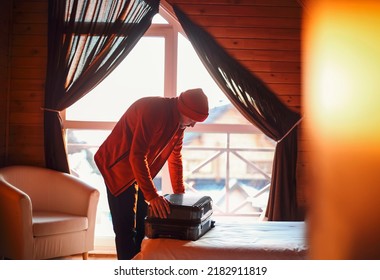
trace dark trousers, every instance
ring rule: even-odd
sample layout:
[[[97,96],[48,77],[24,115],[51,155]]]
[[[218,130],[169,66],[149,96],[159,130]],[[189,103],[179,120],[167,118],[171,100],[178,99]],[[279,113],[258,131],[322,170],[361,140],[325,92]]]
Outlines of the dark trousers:
[[[108,201],[112,219],[113,227],[115,234],[115,241],[118,260],[126,260],[131,259],[141,250],[141,243],[145,236],[144,222],[147,212],[147,204],[141,191],[137,186],[137,183],[127,188],[124,192],[117,196],[112,195],[107,187],[107,191]]]

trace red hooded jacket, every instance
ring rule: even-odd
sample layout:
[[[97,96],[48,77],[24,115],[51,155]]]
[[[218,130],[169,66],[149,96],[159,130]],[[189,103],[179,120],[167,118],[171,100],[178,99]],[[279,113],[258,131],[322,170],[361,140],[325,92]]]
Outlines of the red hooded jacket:
[[[149,97],[145,97],[132,104],[117,123],[110,134],[97,151],[94,158],[107,186],[112,194],[116,196],[123,192],[127,188],[136,182],[143,193],[146,200],[149,201],[158,196],[153,180],[167,160],[168,162],[170,175],[172,186],[174,193],[184,193],[182,157],[181,153],[184,133],[184,129],[179,129],[180,114],[177,104],[179,98]]]

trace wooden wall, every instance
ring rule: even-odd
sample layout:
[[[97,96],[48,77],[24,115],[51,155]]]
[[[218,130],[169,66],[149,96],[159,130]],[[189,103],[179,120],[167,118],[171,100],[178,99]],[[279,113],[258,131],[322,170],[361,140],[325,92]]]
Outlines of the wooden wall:
[[[47,58],[47,14],[48,0],[8,0],[11,4],[11,24],[9,30],[10,49],[8,60],[10,64],[9,71],[10,75],[9,90],[9,96],[7,105],[9,113],[7,121],[8,129],[7,133],[6,160],[6,165],[15,164],[19,164],[44,165],[43,114],[41,108],[43,105],[45,71]]]
[[[9,31],[11,19],[11,3],[12,2],[8,1],[3,4],[0,10],[0,71],[0,166],[4,165],[6,161],[6,156],[7,122],[7,109],[8,93],[9,85],[8,87],[9,79],[8,57],[9,45]]]
[[[297,112],[302,113],[301,90],[301,23],[302,9],[296,0],[166,0],[170,4],[177,4],[193,21],[202,26],[234,57],[268,84],[284,103]],[[47,14],[48,0],[5,0],[10,9],[1,9],[2,21],[1,29],[0,64],[1,79],[0,90],[0,118],[0,166],[21,163],[37,165],[44,165],[43,136],[43,104],[45,69],[47,58]],[[307,178],[304,174],[307,161],[302,143],[304,140],[301,136],[298,169],[299,190],[303,190],[307,184]],[[303,205],[303,191],[299,191],[299,204]],[[8,72],[11,77],[7,83]],[[7,45],[12,46],[8,51]],[[9,117],[5,114],[9,110]]]

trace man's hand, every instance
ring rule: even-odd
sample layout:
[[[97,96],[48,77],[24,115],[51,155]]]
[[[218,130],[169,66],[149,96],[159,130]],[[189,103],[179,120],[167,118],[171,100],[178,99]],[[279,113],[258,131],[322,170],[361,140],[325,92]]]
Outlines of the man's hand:
[[[149,203],[151,208],[152,208],[154,216],[157,217],[163,218],[167,218],[168,214],[170,214],[170,208],[169,203],[163,196],[159,196],[149,201]]]

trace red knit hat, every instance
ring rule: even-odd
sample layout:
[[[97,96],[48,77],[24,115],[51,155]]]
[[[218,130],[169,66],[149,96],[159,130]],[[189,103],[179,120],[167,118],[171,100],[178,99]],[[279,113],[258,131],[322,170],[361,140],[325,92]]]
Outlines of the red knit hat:
[[[181,93],[178,100],[178,108],[181,113],[186,116],[197,122],[203,122],[207,118],[209,113],[208,110],[208,98],[200,88],[195,89],[191,89]]]

